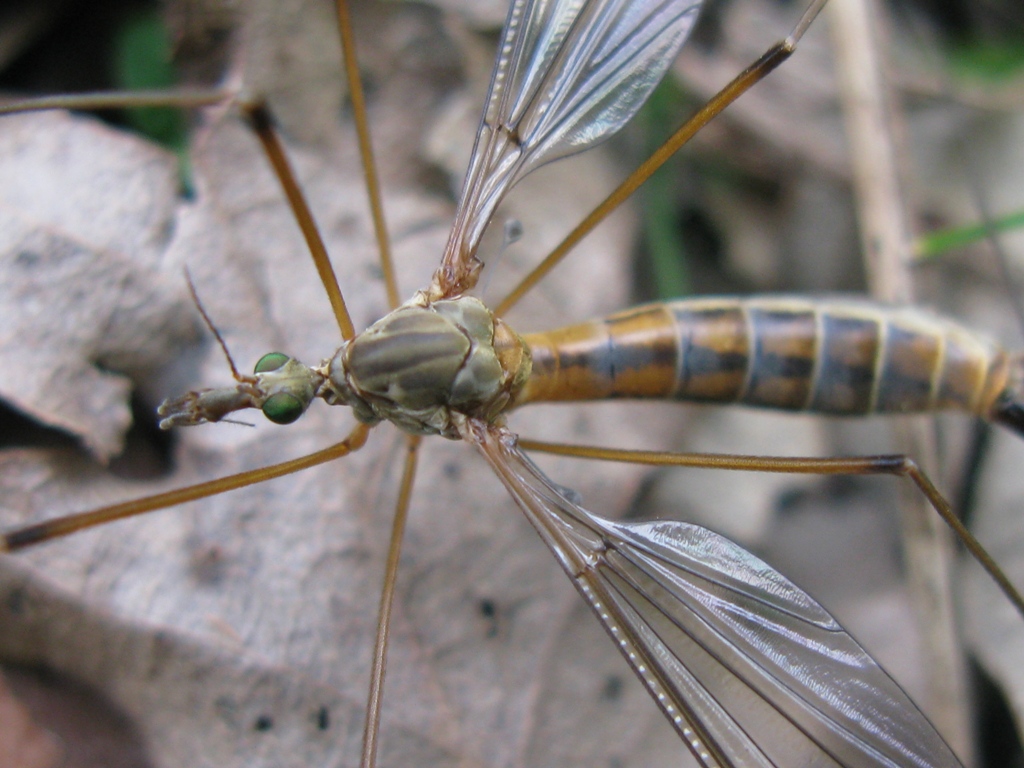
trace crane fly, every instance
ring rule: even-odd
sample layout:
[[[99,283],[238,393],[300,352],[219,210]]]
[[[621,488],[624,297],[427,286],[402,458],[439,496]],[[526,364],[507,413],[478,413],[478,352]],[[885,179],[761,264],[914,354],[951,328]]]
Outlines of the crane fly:
[[[580,362],[587,331],[567,331],[523,339],[477,300],[464,295],[479,279],[479,242],[501,199],[524,176],[547,162],[586,149],[620,128],[640,106],[688,35],[698,4],[687,2],[514,3],[505,28],[477,142],[442,264],[427,287],[353,340],[352,323],[333,301],[345,345],[317,367],[275,352],[261,358],[253,375],[235,372],[237,385],[172,397],[160,408],[167,427],[218,421],[243,408],[260,407],[273,422],[288,423],[300,417],[314,397],[351,406],[360,420],[343,443],[288,464],[288,471],[358,451],[376,423],[388,419],[410,433],[400,509],[405,506],[421,435],[437,434],[470,442],[478,448],[595,613],[700,764],[959,765],[957,759],[905,694],[818,604],[766,564],[711,531],[677,522],[621,523],[601,519],[584,510],[573,493],[554,483],[529,460],[503,421],[509,407],[546,399],[668,395],[667,389],[622,387],[613,375],[604,381],[594,364]],[[733,301],[642,309],[607,320],[608,328],[658,313],[697,314],[697,326],[713,336],[723,314],[742,325],[758,314],[785,324],[869,326],[921,339],[934,326],[947,346],[974,346],[974,337],[954,327],[873,307],[772,300],[744,304]],[[942,401],[1017,426],[1017,402],[1007,399],[1010,363],[988,348],[970,357],[963,374],[949,376]],[[14,530],[4,538],[11,550],[82,527],[82,517]],[[137,502],[93,516],[109,519],[208,495],[206,488]],[[769,370],[755,404],[792,407]],[[217,725],[247,720],[240,701],[215,701]],[[246,107],[274,161],[274,138],[262,106]],[[849,471],[897,471],[906,464],[835,460]],[[308,722],[325,727],[344,702],[318,709]],[[766,57],[785,58],[809,21],[806,17],[793,37]],[[978,378],[979,364],[992,387],[958,388],[961,379]],[[770,469],[786,462],[732,460],[737,467]],[[636,350],[664,366],[665,345]],[[366,762],[372,765],[377,726],[371,716]],[[824,468],[827,462],[789,462],[790,472]],[[432,379],[439,367],[448,381],[442,403]],[[274,469],[246,475],[248,482],[282,474]],[[851,405],[819,406],[819,411],[855,412]],[[379,690],[374,690],[370,712],[380,715]],[[558,370],[567,375],[575,390],[556,382]],[[273,730],[270,717],[256,720],[260,731]],[[354,545],[336,557],[359,556],[362,551]],[[397,702],[397,718],[416,719]],[[909,408],[896,392],[892,410]],[[340,657],[352,641],[338,637]],[[907,374],[897,385],[920,384]],[[531,343],[534,369],[548,378],[531,377]],[[624,458],[608,451],[598,458]]]

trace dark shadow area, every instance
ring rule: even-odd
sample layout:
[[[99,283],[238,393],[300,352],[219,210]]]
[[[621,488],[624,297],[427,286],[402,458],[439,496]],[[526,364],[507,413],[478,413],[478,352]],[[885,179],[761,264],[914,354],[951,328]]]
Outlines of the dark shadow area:
[[[37,728],[49,733],[60,754],[58,765],[67,768],[149,768],[151,764],[141,736],[125,714],[119,711],[115,705],[91,687],[71,678],[44,668],[11,666],[2,668],[9,705],[18,707]]]
[[[973,663],[970,670],[976,693],[976,727],[980,765],[984,768],[1022,768],[1024,764],[1024,751],[1017,733],[1012,713],[1003,693],[979,665]]]
[[[133,422],[125,437],[124,449],[108,463],[107,470],[118,478],[136,480],[155,479],[169,475],[173,469],[173,452],[175,437],[173,432],[160,430],[154,407],[133,396],[131,403]],[[0,450],[18,448],[83,450],[78,440],[62,430],[45,425],[0,401]]]

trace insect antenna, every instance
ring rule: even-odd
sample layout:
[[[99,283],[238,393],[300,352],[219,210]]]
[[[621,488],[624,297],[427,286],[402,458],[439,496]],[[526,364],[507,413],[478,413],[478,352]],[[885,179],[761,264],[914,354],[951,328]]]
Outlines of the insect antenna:
[[[205,325],[215,338],[230,368],[233,378],[240,383],[246,383],[254,381],[253,377],[240,374],[225,341],[201,302],[189,269],[186,265],[184,272],[187,285],[193,302],[203,319]],[[220,422],[249,427],[255,427],[253,423],[231,418],[220,418]]]
[[[190,270],[185,266],[184,273],[187,285],[192,299],[203,320],[205,325],[215,338],[224,355],[231,370],[233,378],[237,381],[241,381],[246,380],[239,373],[228,347],[222,336],[210,317],[198,295]]]

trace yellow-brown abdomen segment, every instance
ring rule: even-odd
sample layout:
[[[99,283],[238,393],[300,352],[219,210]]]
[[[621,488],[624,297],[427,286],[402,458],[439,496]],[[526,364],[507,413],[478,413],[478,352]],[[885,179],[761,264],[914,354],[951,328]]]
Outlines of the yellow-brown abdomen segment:
[[[1010,365],[1002,349],[951,321],[915,309],[887,307],[858,299],[811,299],[799,297],[701,298],[645,305],[600,320],[524,337],[533,355],[533,373],[516,403],[614,398],[658,398],[727,403],[845,415],[959,409],[990,418],[997,403],[1006,399]]]

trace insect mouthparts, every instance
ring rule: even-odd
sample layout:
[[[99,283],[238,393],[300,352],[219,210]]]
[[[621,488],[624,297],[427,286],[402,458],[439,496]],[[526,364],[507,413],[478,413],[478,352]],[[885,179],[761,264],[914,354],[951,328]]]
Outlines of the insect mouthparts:
[[[158,425],[164,430],[182,426],[193,426],[220,421],[235,411],[251,408],[259,408],[270,421],[281,425],[293,423],[303,414],[316,395],[325,377],[320,372],[283,353],[273,352],[265,355],[257,362],[253,375],[238,375],[236,386],[191,391],[180,397],[166,399],[156,410],[162,418]]]

